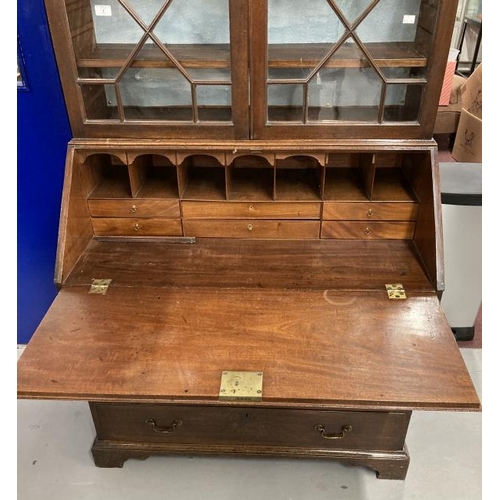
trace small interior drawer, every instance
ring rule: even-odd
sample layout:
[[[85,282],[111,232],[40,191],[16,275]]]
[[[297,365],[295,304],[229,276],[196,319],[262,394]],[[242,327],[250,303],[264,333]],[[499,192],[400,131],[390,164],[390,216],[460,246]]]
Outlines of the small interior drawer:
[[[95,235],[100,236],[182,236],[182,228],[180,219],[156,218],[92,218],[92,222]]]
[[[319,221],[264,220],[256,219],[235,220],[194,219],[184,219],[183,223],[185,236],[191,237],[216,237],[239,238],[259,238],[310,239],[319,237],[320,225]]]
[[[411,412],[345,411],[236,407],[129,404],[113,404],[99,403],[91,405],[99,439],[136,442],[195,443],[226,445],[256,445],[328,448],[334,449],[399,450],[403,448]]]
[[[210,202],[182,201],[182,208],[183,217],[190,218],[269,218],[292,219],[320,219],[321,205],[319,202],[299,202],[295,203],[285,202]]]
[[[405,202],[324,202],[323,213],[323,220],[376,220],[403,221],[416,220],[418,213],[418,203]]]
[[[148,199],[88,199],[89,214],[93,217],[160,217],[179,218],[180,214],[179,201],[176,199],[172,200]]]
[[[415,222],[381,222],[333,221],[326,221],[322,222],[321,238],[351,239],[410,239],[414,236]]]

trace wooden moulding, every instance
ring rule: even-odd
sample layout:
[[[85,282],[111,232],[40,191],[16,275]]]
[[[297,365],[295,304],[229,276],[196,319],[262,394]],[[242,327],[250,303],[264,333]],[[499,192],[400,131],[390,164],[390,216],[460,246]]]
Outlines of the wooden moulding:
[[[144,460],[153,455],[217,455],[250,456],[319,459],[330,459],[348,465],[369,467],[375,471],[379,479],[405,480],[407,473],[410,459],[406,446],[400,451],[383,452],[378,450],[374,451],[359,451],[355,452],[309,448],[280,447],[247,445],[243,446],[180,444],[168,444],[102,441],[97,438],[92,447],[92,453],[96,467],[123,467],[125,461],[132,458]]]

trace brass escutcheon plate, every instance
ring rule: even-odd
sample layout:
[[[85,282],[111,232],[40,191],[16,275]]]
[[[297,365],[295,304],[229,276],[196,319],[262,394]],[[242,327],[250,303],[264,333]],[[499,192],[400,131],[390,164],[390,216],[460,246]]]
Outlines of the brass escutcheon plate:
[[[219,396],[219,400],[224,401],[262,401],[263,381],[263,372],[224,371],[223,370],[221,377]]]

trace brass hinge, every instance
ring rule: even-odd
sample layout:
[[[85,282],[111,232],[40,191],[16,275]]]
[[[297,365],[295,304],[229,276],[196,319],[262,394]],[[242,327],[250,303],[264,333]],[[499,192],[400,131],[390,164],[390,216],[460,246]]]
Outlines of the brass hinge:
[[[219,395],[219,400],[224,401],[262,401],[263,373],[261,372],[251,372],[229,371],[222,372]]]
[[[88,293],[91,294],[98,294],[105,295],[112,280],[110,279],[93,279],[93,280]]]
[[[388,296],[389,299],[394,300],[403,300],[407,298],[404,288],[402,284],[385,284],[386,289]]]

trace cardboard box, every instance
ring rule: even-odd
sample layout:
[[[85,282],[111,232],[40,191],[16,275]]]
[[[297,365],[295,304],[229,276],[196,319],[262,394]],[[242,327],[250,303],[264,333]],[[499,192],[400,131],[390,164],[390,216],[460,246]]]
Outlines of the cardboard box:
[[[482,64],[479,65],[462,86],[461,90],[462,100],[462,107],[467,111],[476,117],[482,119]]]
[[[450,98],[452,90],[454,75],[457,63],[458,49],[450,48],[449,53],[443,83],[439,100],[439,106],[444,106],[450,104]]]
[[[452,157],[459,162],[482,163],[482,120],[465,109],[462,109],[460,119],[452,152]]]

